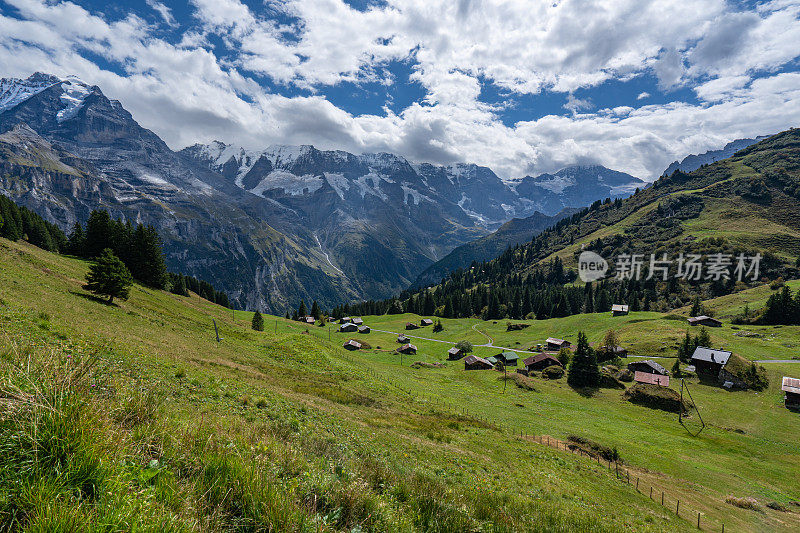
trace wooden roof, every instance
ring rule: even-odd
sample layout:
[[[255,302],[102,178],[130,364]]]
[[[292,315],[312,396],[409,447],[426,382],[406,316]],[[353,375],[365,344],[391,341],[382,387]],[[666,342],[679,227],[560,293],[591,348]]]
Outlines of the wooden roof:
[[[550,344],[561,345],[568,343],[568,341],[561,339],[551,337],[547,337],[546,343]]]
[[[691,358],[692,361],[698,360],[699,361],[709,362],[722,365],[726,365],[731,355],[731,352],[722,350],[717,350],[705,347],[697,347],[694,352]]]
[[[344,343],[343,347],[351,346],[356,348],[359,349],[363,346],[358,342],[352,339]]]
[[[526,366],[529,366],[533,364],[538,363],[545,360],[550,360],[554,362],[552,364],[561,365],[560,361],[554,357],[548,354],[542,353],[529,357],[523,360],[523,364]]]
[[[800,379],[796,378],[788,377],[782,377],[782,383],[781,390],[785,392],[796,394],[800,394]]]
[[[656,374],[649,373],[645,372],[636,371],[634,374],[634,381],[641,383],[645,383],[667,387],[669,384],[670,378],[667,376]]]
[[[490,362],[485,359],[482,358],[474,355],[468,355],[464,360],[465,365],[470,365],[478,363],[482,363],[487,365],[491,367],[492,366],[493,366]]]
[[[697,323],[705,321],[711,321],[717,323],[721,323],[721,321],[715,318],[704,315],[699,315],[701,316],[690,317],[687,319],[690,324]]]
[[[613,304],[612,307],[612,311],[615,312],[629,312],[629,305],[625,304]]]

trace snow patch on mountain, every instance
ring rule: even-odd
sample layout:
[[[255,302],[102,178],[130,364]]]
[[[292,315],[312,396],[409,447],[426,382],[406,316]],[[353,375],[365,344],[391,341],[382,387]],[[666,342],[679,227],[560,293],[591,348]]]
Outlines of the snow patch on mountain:
[[[351,183],[346,177],[339,173],[325,173],[325,179],[343,201],[345,197],[345,191],[349,191],[351,187]]]
[[[57,121],[62,122],[75,116],[83,106],[86,98],[93,92],[92,87],[73,76],[66,78],[62,84],[62,94],[60,98],[63,106],[57,114]]]
[[[311,175],[297,176],[286,171],[282,170],[274,170],[256,186],[250,192],[261,197],[266,191],[276,189],[282,189],[286,195],[297,196],[307,194],[312,194],[318,190],[323,186],[323,181],[321,177]]]
[[[567,188],[575,185],[576,181],[572,176],[566,175],[561,176],[557,175],[551,175],[546,178],[542,176],[538,177],[535,183],[536,186],[543,188],[556,194],[560,194]]]
[[[8,78],[0,78],[0,113],[12,108],[19,104],[49,88],[61,82],[59,78],[52,76],[37,73],[26,79]]]

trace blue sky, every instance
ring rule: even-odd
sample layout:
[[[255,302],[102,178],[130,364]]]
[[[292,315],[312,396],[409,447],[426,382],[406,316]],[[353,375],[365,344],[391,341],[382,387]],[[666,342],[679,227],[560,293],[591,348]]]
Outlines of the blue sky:
[[[414,160],[445,164],[466,161],[486,165],[505,178],[552,171],[570,164],[597,163],[647,179],[656,178],[673,159],[719,147],[733,139],[773,133],[796,125],[800,112],[800,0],[729,2],[718,0],[644,0],[531,2],[527,0],[389,0],[385,1],[341,0],[194,0],[190,2],[130,2],[10,0],[0,3],[0,77],[25,77],[37,70],[62,75],[75,74],[124,104],[139,122],[162,136],[174,148],[217,139],[255,149],[271,144],[306,144],[355,152],[390,151]]]

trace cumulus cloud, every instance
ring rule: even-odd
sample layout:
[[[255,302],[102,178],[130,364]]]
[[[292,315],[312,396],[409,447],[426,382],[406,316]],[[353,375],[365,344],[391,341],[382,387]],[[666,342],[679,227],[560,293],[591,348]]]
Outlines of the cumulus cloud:
[[[267,0],[262,8],[252,8],[238,0],[191,0],[191,19],[176,21],[170,8],[156,0],[147,1],[169,26],[180,23],[183,32],[174,41],[136,15],[118,16],[91,11],[67,0],[5,0],[10,9],[0,11],[0,69],[5,76],[27,76],[34,70],[78,75],[124,103],[136,119],[162,136],[174,148],[217,138],[256,149],[270,143],[305,144],[355,151],[393,151],[414,160],[444,163],[467,161],[488,165],[505,178],[552,170],[578,162],[596,162],[646,178],[658,176],[668,163],[687,154],[719,147],[732,139],[775,132],[794,125],[791,118],[800,116],[800,81],[792,66],[800,53],[800,2],[777,0],[749,9],[735,8],[723,0],[621,0],[611,3],[577,0],[535,4],[526,0],[437,2],[429,0],[389,0],[357,10],[341,0]],[[324,89],[344,83],[372,83],[419,83],[425,95],[396,111],[386,108],[375,114],[354,114],[324,98]],[[592,110],[604,83],[656,77],[652,92],[690,86],[701,104],[679,101],[643,106],[650,94],[645,91],[610,109]],[[533,99],[554,94],[564,96],[567,104],[535,120],[503,121],[500,114],[524,94]],[[489,104],[482,100],[482,87],[493,86],[510,105]],[[413,66],[409,79],[397,79],[387,68],[396,61]],[[270,90],[264,79],[282,90]]]

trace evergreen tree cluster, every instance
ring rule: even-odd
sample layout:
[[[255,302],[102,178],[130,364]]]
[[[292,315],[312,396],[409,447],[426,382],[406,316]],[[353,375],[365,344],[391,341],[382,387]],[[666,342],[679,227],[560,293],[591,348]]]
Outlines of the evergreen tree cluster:
[[[219,305],[229,308],[231,307],[229,299],[226,293],[216,290],[212,284],[208,282],[191,276],[178,273],[168,273],[170,290],[174,294],[185,296],[189,296],[189,291],[194,292],[203,298]]]
[[[46,221],[40,216],[27,208],[19,205],[4,195],[0,195],[0,236],[13,241],[22,239],[31,244],[45,250],[58,253],[65,250],[67,243],[67,239],[64,233],[55,225]]]
[[[152,288],[161,289],[167,288],[169,279],[163,254],[161,241],[154,226],[134,225],[129,221],[113,220],[106,210],[93,210],[88,219],[85,228],[79,223],[75,224],[67,246],[68,252],[79,257],[88,258],[98,257],[106,249],[110,249],[127,267],[135,279]]]
[[[601,378],[596,353],[589,345],[586,335],[581,330],[578,335],[576,348],[567,375],[567,381],[570,386],[577,388],[597,388],[600,384]]]
[[[788,286],[784,285],[782,289],[776,293],[770,296],[765,306],[756,320],[758,323],[770,325],[800,325],[800,289],[794,293]]]
[[[678,361],[688,363],[696,348],[700,346],[704,347],[711,348],[711,340],[708,331],[702,326],[700,332],[693,337],[688,330],[678,347],[677,356]]]

